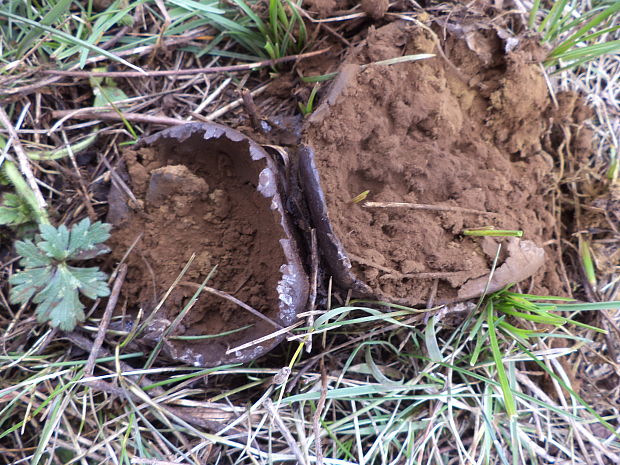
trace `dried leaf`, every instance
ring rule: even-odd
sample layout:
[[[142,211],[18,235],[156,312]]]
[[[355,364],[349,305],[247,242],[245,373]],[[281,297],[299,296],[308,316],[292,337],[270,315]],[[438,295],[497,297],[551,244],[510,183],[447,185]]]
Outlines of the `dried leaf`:
[[[544,264],[545,256],[544,250],[533,242],[528,240],[520,240],[516,238],[512,238],[508,243],[508,257],[504,263],[496,269],[493,275],[487,291],[489,293],[497,291],[510,284],[517,283],[530,277],[536,273]],[[463,300],[473,298],[481,295],[484,291],[487,285],[489,275],[466,282],[461,288],[458,293],[459,300]]]

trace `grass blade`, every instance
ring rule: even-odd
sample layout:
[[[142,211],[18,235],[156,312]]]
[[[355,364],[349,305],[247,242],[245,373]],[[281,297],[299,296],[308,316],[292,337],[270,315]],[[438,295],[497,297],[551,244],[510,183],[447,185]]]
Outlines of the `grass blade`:
[[[50,26],[58,20],[62,15],[66,13],[72,1],[73,0],[59,0],[45,15],[40,21],[41,25]],[[40,35],[40,31],[36,29],[31,29],[21,41],[17,50],[17,56],[21,56],[25,50],[27,50],[34,39]]]
[[[513,394],[509,384],[505,369],[503,363],[502,355],[500,350],[496,332],[494,308],[492,299],[489,299],[486,307],[487,315],[487,322],[490,346],[492,354],[496,367],[500,385],[503,394],[506,411],[510,420],[512,420],[517,414],[516,406]]]
[[[113,54],[103,49],[71,35],[48,26],[41,24],[37,22],[9,12],[4,10],[0,10],[0,15],[3,15],[15,21],[30,25],[35,28],[48,32],[57,38],[72,44],[77,44],[90,50],[96,53],[104,56],[112,60],[123,64],[139,72],[145,72],[139,67],[132,64],[124,59]]]

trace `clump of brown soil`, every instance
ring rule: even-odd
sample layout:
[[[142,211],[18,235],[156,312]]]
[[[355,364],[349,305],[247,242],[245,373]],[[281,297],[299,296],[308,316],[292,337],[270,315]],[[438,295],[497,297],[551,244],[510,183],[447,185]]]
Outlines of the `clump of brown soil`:
[[[340,13],[348,9],[356,3],[351,0],[304,0],[304,8],[312,13],[316,13],[322,18]]]
[[[554,223],[545,194],[553,184],[551,157],[542,150],[541,140],[549,130],[550,101],[544,79],[532,55],[537,48],[528,43],[507,54],[495,32],[486,35],[484,59],[470,49],[465,41],[450,36],[442,45],[446,55],[443,59],[429,33],[398,22],[376,30],[371,29],[367,40],[350,55],[348,62],[367,66],[348,69],[349,78],[339,79],[326,102],[309,121],[304,141],[314,149],[332,225],[353,264],[353,272],[379,295],[412,304],[426,302],[432,294],[433,281],[439,280],[435,302],[457,300],[460,286],[489,273],[496,246],[489,241],[462,236],[463,229],[490,226],[500,229],[522,229],[526,238],[543,247],[554,235]],[[563,293],[555,270],[553,249],[546,247],[545,268],[535,275],[533,288],[540,292]],[[489,214],[477,214],[464,211],[440,211],[366,206],[366,202],[397,202],[484,211]],[[369,64],[376,61],[417,53],[436,53],[436,58],[388,66]],[[369,189],[366,200],[356,203],[351,200]]]
[[[113,209],[115,228],[111,241],[116,259],[120,259],[137,237],[142,236],[128,258],[129,271],[123,290],[130,303],[141,306],[148,314],[152,311],[194,253],[195,259],[179,284],[175,286],[151,328],[152,337],[160,337],[161,333],[177,316],[205,278],[212,273],[207,285],[235,297],[280,325],[290,324],[296,315],[286,313],[305,299],[301,263],[286,265],[296,248],[286,236],[279,200],[275,199],[274,173],[266,170],[267,160],[254,157],[257,147],[248,147],[247,140],[234,141],[224,137],[205,140],[204,130],[197,125],[181,138],[166,139],[158,145],[124,152],[131,189],[144,208],[123,212],[121,220]],[[200,342],[171,343],[169,349],[173,357],[199,365],[214,365],[227,361],[254,358],[246,352],[225,356],[227,349],[266,335],[279,329],[228,300],[212,294],[203,294],[175,331],[174,336],[211,335],[251,326],[248,330]],[[268,342],[251,348],[255,353],[262,352]]]

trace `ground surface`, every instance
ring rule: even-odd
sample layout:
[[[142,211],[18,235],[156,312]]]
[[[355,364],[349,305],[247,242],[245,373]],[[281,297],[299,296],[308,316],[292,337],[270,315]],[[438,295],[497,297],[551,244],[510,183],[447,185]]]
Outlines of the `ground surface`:
[[[253,71],[157,77],[112,76],[112,81],[132,99],[103,114],[90,109],[98,89],[83,76],[39,75],[37,69],[62,67],[33,53],[13,59],[2,83],[9,122],[27,150],[66,146],[93,132],[97,143],[73,156],[31,163],[56,224],[71,224],[83,216],[113,222],[112,255],[97,262],[122,285],[110,326],[101,317],[106,300],[94,303],[85,324],[67,334],[36,323],[32,308],[9,306],[2,288],[2,355],[0,395],[0,460],[4,463],[310,463],[510,463],[513,455],[523,463],[619,463],[617,343],[620,333],[612,310],[572,316],[610,331],[606,336],[571,324],[559,328],[520,321],[519,326],[539,332],[525,343],[497,331],[510,387],[517,399],[517,416],[508,418],[504,388],[489,346],[490,323],[473,303],[423,310],[349,301],[348,289],[331,280],[330,260],[315,254],[310,217],[301,198],[293,147],[300,141],[313,146],[332,225],[353,264],[352,272],[382,299],[420,308],[477,294],[459,294],[489,273],[499,240],[462,237],[461,230],[483,226],[524,230],[526,240],[545,250],[544,259],[523,277],[522,291],[573,296],[586,301],[618,299],[618,186],[607,178],[619,122],[617,96],[618,60],[578,69],[575,78],[551,77],[540,64],[547,51],[526,30],[521,2],[472,3],[468,6],[438,2],[421,9],[416,2],[310,0],[302,3],[311,40],[308,50],[331,49],[313,57]],[[210,339],[213,335],[253,325],[268,335],[273,327],[220,295],[203,293],[169,340],[161,335],[217,264],[209,284],[276,321],[283,294],[277,288],[288,253],[272,202],[257,192],[263,160],[247,165],[231,153],[187,154],[183,144],[166,153],[133,145],[137,138],[186,121],[215,121],[238,127],[264,144],[281,171],[287,216],[294,225],[309,283],[299,295],[311,296],[299,321],[278,333],[289,341],[254,363],[202,369],[181,354],[189,347],[219,354],[256,336],[251,331]],[[134,10],[132,26],[117,25],[96,42],[148,70],[171,70],[243,63],[250,52],[231,38],[213,55],[200,55],[217,30],[182,2],[157,2]],[[143,333],[134,332],[155,308],[194,252],[196,257],[180,284],[172,287],[156,322]],[[582,240],[591,245],[598,272],[594,286],[585,279],[577,250]],[[0,259],[5,277],[17,270],[11,231],[3,231]],[[300,127],[299,105],[307,105],[314,83],[318,79],[318,99]],[[390,64],[375,62],[417,53],[434,53],[434,58]],[[454,208],[449,211],[387,207],[386,201]],[[127,53],[122,41],[142,35],[152,41]],[[115,277],[121,260],[129,266],[126,278]],[[344,69],[334,89],[326,75]],[[508,28],[518,32],[518,44],[505,38]],[[120,180],[132,192],[117,198]],[[531,267],[526,255],[515,268]],[[254,10],[268,17],[262,3]],[[351,201],[367,190],[364,200]]]

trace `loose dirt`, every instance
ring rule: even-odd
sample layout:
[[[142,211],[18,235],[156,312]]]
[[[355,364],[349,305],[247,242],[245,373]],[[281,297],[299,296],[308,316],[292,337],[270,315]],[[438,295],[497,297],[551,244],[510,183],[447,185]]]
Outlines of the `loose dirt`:
[[[525,238],[546,249],[543,269],[535,275],[528,289],[553,294],[564,294],[557,272],[556,253],[549,243],[554,236],[555,223],[546,194],[554,186],[553,161],[540,144],[550,129],[551,100],[535,56],[541,51],[526,40],[508,54],[504,50],[504,42],[491,30],[476,40],[478,54],[468,47],[467,43],[448,34],[442,46],[447,58],[442,58],[430,33],[419,28],[399,22],[375,30],[371,27],[367,40],[350,55],[346,62],[364,66],[348,72],[349,76],[310,120],[303,140],[313,147],[332,224],[353,264],[353,272],[379,295],[412,304],[427,302],[437,281],[435,302],[457,300],[459,287],[489,273],[497,245],[490,240],[462,236],[463,229],[490,226],[500,229],[523,229]],[[365,202],[400,202],[483,211],[489,214],[475,214],[463,211],[435,211],[365,206]],[[418,53],[435,53],[436,58],[387,66],[372,62]],[[354,203],[351,199],[368,190],[366,201]]]
[[[353,6],[355,2],[351,0],[304,0],[304,8],[305,8],[312,13],[315,13],[322,18],[338,14],[347,10]]]
[[[277,287],[282,275],[280,267],[287,262],[280,241],[283,236],[270,200],[258,192],[259,175],[265,166],[265,160],[250,161],[247,143],[232,142],[206,153],[197,152],[195,143],[186,142],[161,150],[146,148],[124,151],[124,158],[129,176],[131,189],[143,207],[124,214],[110,241],[116,260],[120,259],[139,235],[144,234],[128,257],[129,272],[123,290],[131,305],[140,305],[148,314],[152,311],[194,253],[195,259],[180,283],[172,291],[159,314],[160,332],[156,327],[152,337],[157,337],[177,316],[205,278],[212,273],[208,286],[226,292],[271,318],[279,322],[279,298]],[[229,301],[215,295],[203,294],[175,331],[175,335],[212,335],[253,325],[255,339],[276,329]],[[243,331],[231,335],[199,342],[185,342],[172,345],[174,358],[183,358],[183,352],[188,348],[196,354],[203,354],[203,360],[191,360],[200,365],[217,363],[225,350],[247,340],[250,333]]]

